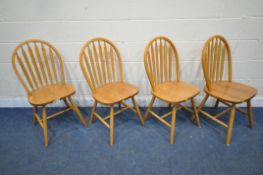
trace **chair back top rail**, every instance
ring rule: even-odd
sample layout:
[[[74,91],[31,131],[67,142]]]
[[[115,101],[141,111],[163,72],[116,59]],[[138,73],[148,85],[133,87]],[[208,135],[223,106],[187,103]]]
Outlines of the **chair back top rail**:
[[[152,89],[154,90],[157,85],[162,83],[171,81],[175,80],[179,82],[180,80],[180,70],[178,53],[176,48],[172,41],[168,38],[164,36],[158,36],[154,38],[147,44],[147,45],[144,52],[144,63],[147,75],[151,85]]]
[[[120,53],[116,46],[109,40],[105,38],[98,37],[92,39],[85,43],[81,50],[80,55],[80,63],[81,69],[93,93],[97,88],[109,83],[119,81],[123,81],[123,71]]]
[[[25,90],[29,93],[35,90],[52,84],[65,83],[64,70],[62,59],[60,54],[54,46],[47,42],[42,40],[36,39],[33,39],[22,42],[14,49],[12,56],[12,62],[13,68],[18,78],[22,84]]]
[[[202,53],[202,66],[205,78],[207,88],[208,88],[209,91],[211,88],[211,84],[217,81],[224,80],[232,81],[232,64],[231,51],[229,45],[224,37],[223,37],[219,35],[214,35],[207,40],[203,48]]]

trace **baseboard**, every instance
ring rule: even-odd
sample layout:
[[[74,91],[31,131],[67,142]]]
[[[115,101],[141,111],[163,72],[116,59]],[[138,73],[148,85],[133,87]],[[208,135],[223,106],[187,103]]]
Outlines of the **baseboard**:
[[[32,107],[28,102],[26,98],[0,98],[0,108],[5,108],[24,107]],[[74,97],[75,100],[78,106],[83,107],[91,107],[93,103],[93,101],[92,97],[87,97],[83,98],[78,97]],[[138,96],[140,97],[136,97],[138,104],[142,107],[146,107],[149,103],[151,99],[151,97],[149,96]],[[260,96],[258,97],[253,98],[252,102],[252,106],[255,107],[263,107],[263,97]],[[159,100],[156,100],[154,104],[155,107],[162,107],[167,106],[167,104]],[[210,107],[214,105],[215,104],[215,100],[211,98],[209,98],[206,104],[206,106]],[[63,102],[59,101],[61,102],[57,102],[51,105],[48,106],[52,107],[60,107],[64,106]],[[203,97],[200,96],[195,98],[196,104],[198,105],[201,101]],[[243,107],[247,105],[244,103],[239,105],[239,106]],[[191,106],[189,102],[184,103],[189,106]],[[130,99],[127,103],[128,103],[132,104],[131,103]],[[104,106],[102,105],[101,105],[99,106]]]

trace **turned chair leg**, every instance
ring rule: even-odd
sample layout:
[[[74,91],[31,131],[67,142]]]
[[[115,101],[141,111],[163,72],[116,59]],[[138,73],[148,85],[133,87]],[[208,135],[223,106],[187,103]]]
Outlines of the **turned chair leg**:
[[[80,120],[81,120],[82,124],[86,127],[88,127],[88,126],[83,116],[76,105],[73,99],[71,98],[73,97],[68,97],[70,102],[72,106],[72,108],[75,112]]]
[[[254,126],[253,111],[252,112],[251,100],[248,100],[247,103],[248,118],[249,120],[249,127],[251,128],[255,127]]]
[[[232,108],[230,112],[230,116],[228,125],[228,129],[226,139],[226,144],[229,145],[230,143],[232,134],[233,126],[235,118],[235,109],[236,111],[235,106],[232,106]]]
[[[152,107],[156,97],[154,96],[153,96],[149,105],[144,116],[144,120],[145,122],[147,118]]]
[[[142,126],[144,126],[144,122],[143,118],[141,114],[141,112],[137,103],[134,97],[132,97],[132,101],[136,111],[139,119],[140,119]]]
[[[194,117],[196,121],[198,128],[201,128],[201,126],[198,112],[197,111],[195,103],[194,98],[192,98],[191,101],[194,113]]]
[[[46,148],[48,145],[48,130],[47,119],[46,108],[44,105],[42,108],[43,125],[44,137],[44,144]]]
[[[112,105],[110,108],[110,145],[113,145],[114,143],[114,108]]]
[[[94,118],[94,114],[96,111],[97,102],[95,99],[94,103],[91,114],[89,118],[89,122],[92,123],[93,123]]]
[[[171,121],[170,136],[170,144],[174,144],[174,140],[175,130],[176,116],[176,108],[174,104],[172,107],[172,116]]]
[[[36,106],[34,106],[34,110],[33,121],[32,121],[35,126],[36,123],[36,114],[38,114],[38,107]]]

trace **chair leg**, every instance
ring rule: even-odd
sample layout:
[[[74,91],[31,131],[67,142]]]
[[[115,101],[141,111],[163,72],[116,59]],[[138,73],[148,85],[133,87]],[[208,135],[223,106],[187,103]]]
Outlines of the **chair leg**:
[[[119,109],[121,109],[121,103],[119,103],[118,106]]]
[[[219,104],[219,100],[217,98],[214,108],[216,109],[217,108]]]
[[[197,113],[198,115],[201,109],[202,111],[202,109],[206,102],[209,96],[207,93],[206,95],[201,102],[199,106],[198,108],[197,106]],[[195,120],[195,118],[193,115],[192,120]]]
[[[229,145],[230,143],[231,138],[232,134],[233,126],[235,118],[235,109],[236,111],[235,106],[232,106],[232,108],[230,112],[230,116],[228,126],[228,128],[226,140],[226,144]]]
[[[94,103],[91,114],[89,118],[89,122],[92,123],[93,123],[94,115],[94,114],[96,110],[97,102],[95,99]]]
[[[202,109],[206,102],[209,96],[207,93],[206,95],[201,102],[198,108],[197,112],[199,113],[201,109]]]
[[[142,126],[144,126],[144,122],[143,118],[141,114],[141,112],[137,103],[134,97],[132,97],[132,101],[136,111],[139,119],[140,119]]]
[[[65,103],[66,107],[70,107],[69,103],[68,103],[67,99],[63,99],[64,103]]]
[[[172,116],[171,121],[170,136],[170,144],[174,144],[174,140],[175,130],[176,116],[176,108],[173,104],[172,109]]]
[[[249,122],[249,127],[251,128],[255,127],[254,126],[253,111],[252,112],[251,100],[248,100],[247,103],[247,107]]]
[[[36,106],[34,106],[34,110],[33,121],[32,121],[35,126],[36,123],[36,114],[38,114],[38,107]]]
[[[197,111],[195,103],[194,98],[192,98],[191,101],[194,113],[194,117],[196,120],[196,121],[198,128],[201,128],[201,126],[198,112]]]
[[[154,96],[153,96],[149,105],[144,116],[144,120],[145,122],[151,109],[156,97]]]
[[[114,143],[114,108],[112,105],[110,108],[110,145],[113,145]]]
[[[72,108],[75,112],[80,120],[81,120],[82,124],[86,127],[88,127],[88,126],[83,116],[76,105],[73,99],[71,98],[73,97],[68,97],[70,102],[72,106]]]
[[[43,124],[44,136],[44,144],[46,148],[48,145],[48,130],[47,119],[46,108],[47,107],[43,106],[42,111]]]

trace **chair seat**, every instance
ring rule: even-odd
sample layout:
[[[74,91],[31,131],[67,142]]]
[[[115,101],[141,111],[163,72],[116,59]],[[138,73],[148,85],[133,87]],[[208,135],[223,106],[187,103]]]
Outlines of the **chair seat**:
[[[241,103],[246,101],[250,99],[256,95],[257,94],[257,90],[254,88],[250,86],[243,84],[234,82],[224,81],[218,81],[216,82],[211,84],[211,90],[207,91],[209,90],[206,88],[205,89],[206,92],[210,95],[216,98],[232,103]]]
[[[115,83],[110,83],[99,88],[98,87],[94,93],[93,92],[93,97],[99,102],[108,105],[118,103],[123,100],[127,99],[137,94],[138,94],[139,90],[137,87],[131,84],[124,82],[113,82]]]
[[[75,93],[75,89],[74,86],[67,84],[52,84],[54,85],[49,85],[45,87],[40,88],[35,90],[28,95],[28,99],[31,104],[34,105],[43,105],[51,103],[59,99],[61,99],[72,95]]]
[[[181,82],[173,81],[171,82],[166,82],[156,86],[156,87],[153,93],[156,97],[160,98],[160,99],[169,103],[179,103],[187,100],[199,94],[199,88],[190,84],[180,81]]]

